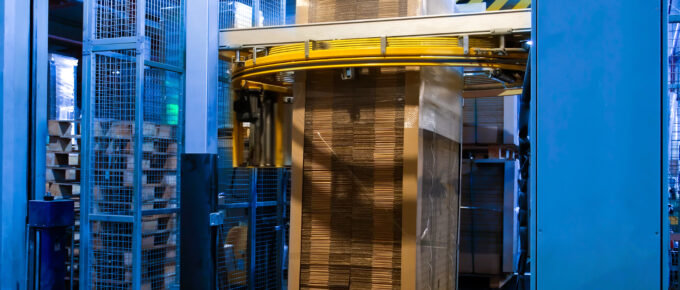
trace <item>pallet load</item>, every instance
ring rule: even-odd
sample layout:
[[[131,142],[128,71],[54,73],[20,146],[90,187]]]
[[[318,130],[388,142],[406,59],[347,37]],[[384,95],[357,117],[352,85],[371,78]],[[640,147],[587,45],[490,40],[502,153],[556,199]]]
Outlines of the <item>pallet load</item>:
[[[141,202],[141,211],[147,211],[177,208],[177,128],[173,125],[159,124],[144,121],[142,134],[144,140],[141,146],[141,167],[136,171],[135,141],[135,128],[133,123],[128,121],[101,121],[93,122],[93,148],[92,157],[94,161],[91,204],[96,213],[134,216],[135,176],[139,171]],[[91,281],[98,287],[128,287],[133,280],[133,223],[98,221],[92,223],[92,251],[94,255],[92,262]],[[141,227],[142,277],[141,289],[168,289],[173,282],[176,271],[177,245],[177,214],[143,214]]]
[[[462,75],[459,69],[447,68],[395,67],[391,68],[356,68],[353,79],[342,78],[339,70],[321,70],[296,73],[293,148],[293,184],[291,213],[289,289],[454,289],[456,285],[460,162],[462,136]],[[436,3],[428,3],[429,11],[425,11],[417,0],[353,1],[331,1],[313,0],[298,4],[297,23],[319,22],[422,15],[436,12]]]
[[[80,201],[81,182],[80,151],[81,146],[80,129],[80,122],[73,120],[48,120],[48,142],[46,150],[46,173],[45,177],[46,183],[46,192],[58,199],[73,199],[75,203],[75,217],[74,240],[74,246],[72,250],[73,259],[74,281],[73,285],[77,288],[78,274],[78,268],[80,240]],[[70,280],[70,275],[66,278]]]
[[[94,143],[95,183],[93,189],[96,210],[116,214],[131,214],[132,208],[132,192],[135,181],[135,162],[134,127],[131,122],[123,121],[95,121],[93,133]],[[141,166],[141,182],[142,210],[162,209],[176,206],[177,167],[177,156],[176,127],[169,125],[161,125],[150,122],[145,122],[143,132],[144,140],[141,146],[142,151]]]
[[[48,130],[49,140],[46,151],[46,183],[46,191],[59,198],[72,198],[77,200],[80,193],[80,123],[76,121],[48,120]],[[76,203],[76,209],[78,209],[78,203]]]

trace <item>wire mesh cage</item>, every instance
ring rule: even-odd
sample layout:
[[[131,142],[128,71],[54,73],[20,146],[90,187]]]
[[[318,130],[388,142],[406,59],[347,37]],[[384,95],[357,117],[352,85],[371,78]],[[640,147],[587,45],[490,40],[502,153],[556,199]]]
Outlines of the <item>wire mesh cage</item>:
[[[680,89],[680,43],[680,23],[674,23],[668,23],[668,78],[669,82],[668,87],[668,94],[670,113],[669,132],[669,165],[668,180],[669,187],[668,191],[669,203],[669,224],[671,233],[680,233],[680,122],[680,96],[678,93]],[[670,274],[669,289],[680,289],[680,264],[678,261],[678,253],[680,250],[680,246],[677,241],[672,241],[669,254],[670,258]],[[669,2],[669,15],[680,15],[680,1],[673,0]]]
[[[285,24],[286,8],[286,0],[220,0],[220,29],[257,27],[281,25]]]
[[[87,35],[84,48],[83,165],[84,179],[82,199],[87,208],[83,210],[81,238],[84,245],[80,262],[82,287],[96,289],[167,289],[178,283],[178,238],[177,215],[179,207],[179,154],[182,150],[182,120],[184,56],[184,0],[90,0],[85,2]]]
[[[284,213],[287,203],[286,198],[290,193],[290,168],[233,168],[228,173],[221,176],[220,209],[224,212],[225,220],[219,231],[219,239],[217,247],[220,251],[218,255],[218,280],[220,289],[281,289],[285,265],[285,252],[287,241],[285,231],[287,220]]]
[[[287,205],[290,198],[290,170],[286,168],[234,168],[232,162],[232,104],[230,70],[230,64],[221,59],[218,65],[218,136],[220,208],[225,217],[223,225],[219,227],[218,254],[218,285],[220,289],[281,289],[286,261],[285,250],[288,239],[285,232],[288,222]],[[285,0],[219,0],[219,29],[226,29],[281,25],[285,23]]]
[[[93,39],[109,39],[125,37],[133,37],[137,35],[137,28],[136,24],[138,4],[136,0],[96,0],[91,1],[93,5],[94,21],[94,32]]]
[[[668,53],[669,59],[669,82],[668,86],[669,90],[670,109],[669,140],[669,187],[669,199],[671,206],[670,220],[671,230],[676,233],[680,233],[680,226],[678,222],[680,215],[680,186],[679,182],[680,176],[680,109],[678,97],[678,92],[680,88],[680,44],[678,43],[680,34],[680,23],[669,23],[668,27],[669,29],[668,38],[669,49]]]

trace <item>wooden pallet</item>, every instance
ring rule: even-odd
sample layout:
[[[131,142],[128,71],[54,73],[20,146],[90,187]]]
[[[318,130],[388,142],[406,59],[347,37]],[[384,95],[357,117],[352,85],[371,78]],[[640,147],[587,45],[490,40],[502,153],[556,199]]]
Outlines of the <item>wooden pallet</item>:
[[[71,197],[80,195],[81,188],[79,183],[67,183],[51,182],[47,183],[48,190],[53,196],[58,197]]]
[[[62,183],[80,183],[80,169],[78,168],[49,167],[46,170],[46,176],[45,178],[47,182]]]
[[[176,229],[177,223],[176,216],[172,214],[164,214],[160,215],[148,216],[143,217],[142,222],[142,232],[147,233],[155,233],[159,231],[163,231],[172,230]]]
[[[46,157],[46,166],[51,167],[76,167],[76,168],[80,166],[80,157],[79,153],[71,153],[51,152],[47,152]]]
[[[95,121],[93,124],[93,132],[95,137],[103,137],[127,139],[132,138],[135,134],[135,129],[134,122],[130,121]],[[142,132],[143,137],[171,139],[176,137],[176,126],[164,124],[157,124],[150,122],[144,122]]]
[[[68,137],[49,136],[47,151],[50,152],[65,153],[80,152],[81,143],[80,138]]]
[[[80,122],[71,120],[48,120],[48,136],[67,137],[80,136]]]
[[[128,121],[94,121],[93,126],[94,163],[98,168],[93,169],[94,183],[92,194],[94,206],[103,212],[115,212],[131,214],[135,191],[136,176],[141,184],[141,210],[165,208],[174,205],[173,201],[176,197],[177,171],[177,156],[176,126],[155,124],[151,122],[145,122],[140,130],[144,140],[139,145],[142,152],[136,152],[135,140],[136,130],[134,122]],[[168,288],[174,280],[176,274],[177,222],[176,214],[143,216],[141,225],[142,235],[141,239],[142,253],[142,289]],[[129,287],[133,277],[132,272],[133,256],[130,249],[102,260],[109,264],[120,265],[123,270],[114,277],[93,277],[93,281],[124,287]],[[108,252],[112,242],[94,239],[92,246],[93,251]],[[91,232],[96,236],[103,229],[96,222]],[[118,248],[131,248],[131,239],[126,246],[114,245]],[[122,236],[132,235],[132,227],[129,233],[117,233]],[[136,164],[136,157],[141,159],[141,164]]]
[[[154,284],[158,287],[158,284],[165,285],[165,290],[174,281],[173,276],[176,276],[176,259],[177,257],[175,245],[156,246],[151,249],[143,249],[142,268],[143,274],[142,289],[151,289]],[[106,264],[101,266],[100,272],[92,272],[92,280],[95,285],[114,285],[121,288],[129,288],[133,278],[132,265],[133,267],[133,255],[131,251],[107,254],[105,257],[95,258],[95,266],[97,267],[96,261],[106,261]],[[148,255],[154,250],[152,262],[143,257]],[[158,256],[156,252],[160,252],[162,256]],[[95,253],[95,257],[99,255]]]

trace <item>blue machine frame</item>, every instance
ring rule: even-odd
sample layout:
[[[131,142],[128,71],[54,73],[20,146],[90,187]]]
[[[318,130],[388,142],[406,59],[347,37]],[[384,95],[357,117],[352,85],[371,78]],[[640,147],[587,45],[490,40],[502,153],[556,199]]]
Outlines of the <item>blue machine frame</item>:
[[[667,180],[668,103],[667,96],[666,33],[667,1],[592,1],[588,0],[564,1],[534,0],[533,21],[531,138],[532,156],[531,185],[532,208],[531,233],[531,289],[668,289]]]

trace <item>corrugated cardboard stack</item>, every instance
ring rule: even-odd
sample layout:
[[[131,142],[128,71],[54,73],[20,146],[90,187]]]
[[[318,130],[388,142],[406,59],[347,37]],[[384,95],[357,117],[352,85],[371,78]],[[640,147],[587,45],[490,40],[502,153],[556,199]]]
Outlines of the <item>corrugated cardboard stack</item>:
[[[339,70],[308,71],[296,88],[296,102],[304,98],[304,110],[295,111],[293,119],[304,119],[304,133],[294,141],[304,145],[300,154],[293,154],[295,183],[296,163],[302,165],[298,170],[302,184],[299,193],[293,192],[290,227],[295,227],[296,201],[301,218],[299,236],[291,229],[291,286],[306,289],[415,289],[429,286],[433,289],[450,289],[455,286],[461,116],[459,96],[462,85],[454,70],[449,86],[442,86],[418,68],[356,68],[354,79],[342,80]],[[347,1],[336,0],[310,0],[305,7],[298,4],[298,22],[317,22],[416,15],[420,0]],[[447,108],[445,114],[433,108],[439,100],[420,93],[442,96],[446,103],[441,105],[453,107],[454,115]],[[441,130],[458,132],[455,136],[440,134]],[[421,184],[426,184],[427,192],[421,193]],[[439,91],[427,90],[428,86],[437,87]],[[293,239],[300,239],[297,250]]]
[[[403,82],[404,74],[395,70],[363,69],[357,79],[343,82],[335,70],[329,70],[310,74],[308,80],[305,137],[302,242],[302,264],[301,281],[303,286],[318,287],[341,287],[350,285],[369,289],[371,285],[400,286],[399,268],[401,226],[399,221],[401,217],[402,166],[404,102]]]

